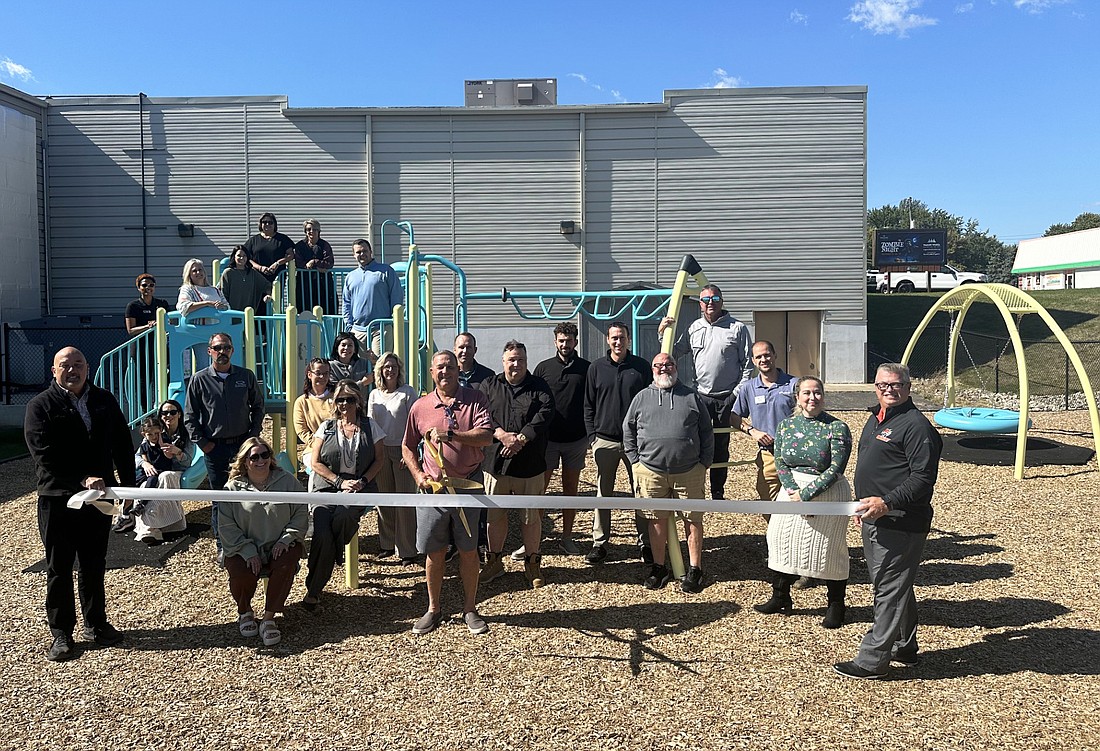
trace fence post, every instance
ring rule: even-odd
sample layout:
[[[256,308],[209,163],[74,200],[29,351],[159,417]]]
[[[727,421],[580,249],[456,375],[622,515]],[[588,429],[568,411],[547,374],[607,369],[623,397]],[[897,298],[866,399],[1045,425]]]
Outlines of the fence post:
[[[1069,409],[1069,386],[1070,360],[1068,354],[1064,354],[1064,408],[1067,412]]]
[[[10,370],[10,351],[9,347],[10,343],[10,326],[5,320],[0,327],[0,380],[3,384],[3,404],[7,405],[11,405],[11,387],[9,374]]]

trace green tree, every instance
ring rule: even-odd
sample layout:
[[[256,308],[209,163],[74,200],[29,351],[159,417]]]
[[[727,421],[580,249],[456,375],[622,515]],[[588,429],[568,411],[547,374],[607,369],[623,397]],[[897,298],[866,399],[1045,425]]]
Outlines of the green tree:
[[[1088,229],[1092,229],[1100,227],[1100,214],[1088,212],[1085,212],[1078,215],[1071,224],[1052,224],[1044,234],[1044,236],[1050,236]]]

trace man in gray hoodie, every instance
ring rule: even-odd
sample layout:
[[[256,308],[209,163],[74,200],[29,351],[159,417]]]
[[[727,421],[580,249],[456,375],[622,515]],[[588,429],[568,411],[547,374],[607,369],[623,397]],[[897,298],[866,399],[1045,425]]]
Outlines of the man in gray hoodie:
[[[653,383],[636,395],[630,404],[623,425],[623,448],[632,466],[639,498],[704,499],[706,472],[714,458],[714,436],[712,422],[706,405],[695,391],[679,382],[676,363],[670,354],[659,353],[652,360]],[[650,589],[661,589],[672,577],[665,563],[669,520],[673,511],[656,510],[643,512],[648,520],[650,540],[654,561],[643,584]],[[677,513],[684,518],[690,565],[681,583],[682,592],[697,593],[703,589],[703,574],[701,564],[703,537],[703,512]]]

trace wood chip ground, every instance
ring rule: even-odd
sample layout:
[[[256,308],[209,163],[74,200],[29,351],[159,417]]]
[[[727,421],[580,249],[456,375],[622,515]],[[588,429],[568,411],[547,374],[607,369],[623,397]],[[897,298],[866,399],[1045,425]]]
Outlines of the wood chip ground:
[[[32,466],[22,460],[0,466],[5,523],[0,534],[0,599],[7,611],[0,637],[2,748],[21,749],[430,749],[907,749],[1072,749],[1100,747],[1100,477],[1095,466],[1029,468],[1022,483],[1012,479],[1012,468],[943,463],[936,495],[936,516],[917,582],[924,660],[917,668],[896,670],[887,681],[859,682],[836,677],[830,666],[852,657],[870,619],[870,593],[855,528],[848,533],[853,560],[847,625],[835,631],[823,630],[824,588],[796,591],[793,616],[763,616],[751,606],[767,598],[763,519],[748,515],[707,516],[704,593],[685,596],[675,584],[653,593],[640,585],[644,570],[629,542],[630,514],[617,512],[611,557],[595,568],[557,548],[560,516],[547,521],[544,568],[549,584],[538,591],[525,590],[521,564],[508,560],[508,575],[481,590],[480,609],[492,630],[476,638],[460,622],[457,572],[451,570],[443,588],[449,617],[435,633],[417,637],[409,629],[427,605],[421,569],[378,559],[373,514],[362,523],[361,589],[346,591],[338,568],[320,611],[310,614],[297,605],[304,593],[301,573],[282,621],[283,643],[271,649],[239,636],[224,573],[213,566],[214,540],[205,537],[160,567],[110,571],[107,579],[109,617],[128,637],[122,649],[78,644],[79,660],[57,665],[44,660],[49,637],[43,613],[44,575],[20,573],[43,555],[36,530]],[[1087,412],[1033,414],[1035,436],[1091,446]],[[731,498],[753,497],[753,469],[734,468],[727,487]],[[587,551],[591,513],[578,514],[581,548]],[[734,458],[751,457],[746,440],[734,435]],[[864,415],[838,412],[858,432]],[[592,492],[594,476],[586,472],[581,492]],[[205,508],[189,503],[193,519],[204,518]]]

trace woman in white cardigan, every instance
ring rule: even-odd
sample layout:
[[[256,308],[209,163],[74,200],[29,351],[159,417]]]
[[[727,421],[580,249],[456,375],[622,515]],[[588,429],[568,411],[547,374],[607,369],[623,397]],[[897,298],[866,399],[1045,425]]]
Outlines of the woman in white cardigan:
[[[851,488],[844,474],[852,449],[851,433],[846,423],[824,412],[824,385],[818,378],[807,376],[798,380],[795,387],[796,404],[793,415],[778,425],[773,447],[775,463],[784,491],[777,500],[846,502],[852,500]],[[849,558],[846,536],[848,518],[843,516],[810,516],[795,514],[775,514],[770,517],[767,535],[769,554],[768,566],[774,573],[772,598],[754,608],[760,613],[788,613],[792,610],[791,586],[800,576],[826,580],[829,604],[822,625],[826,628],[838,628],[844,623],[846,586],[849,573]]]

